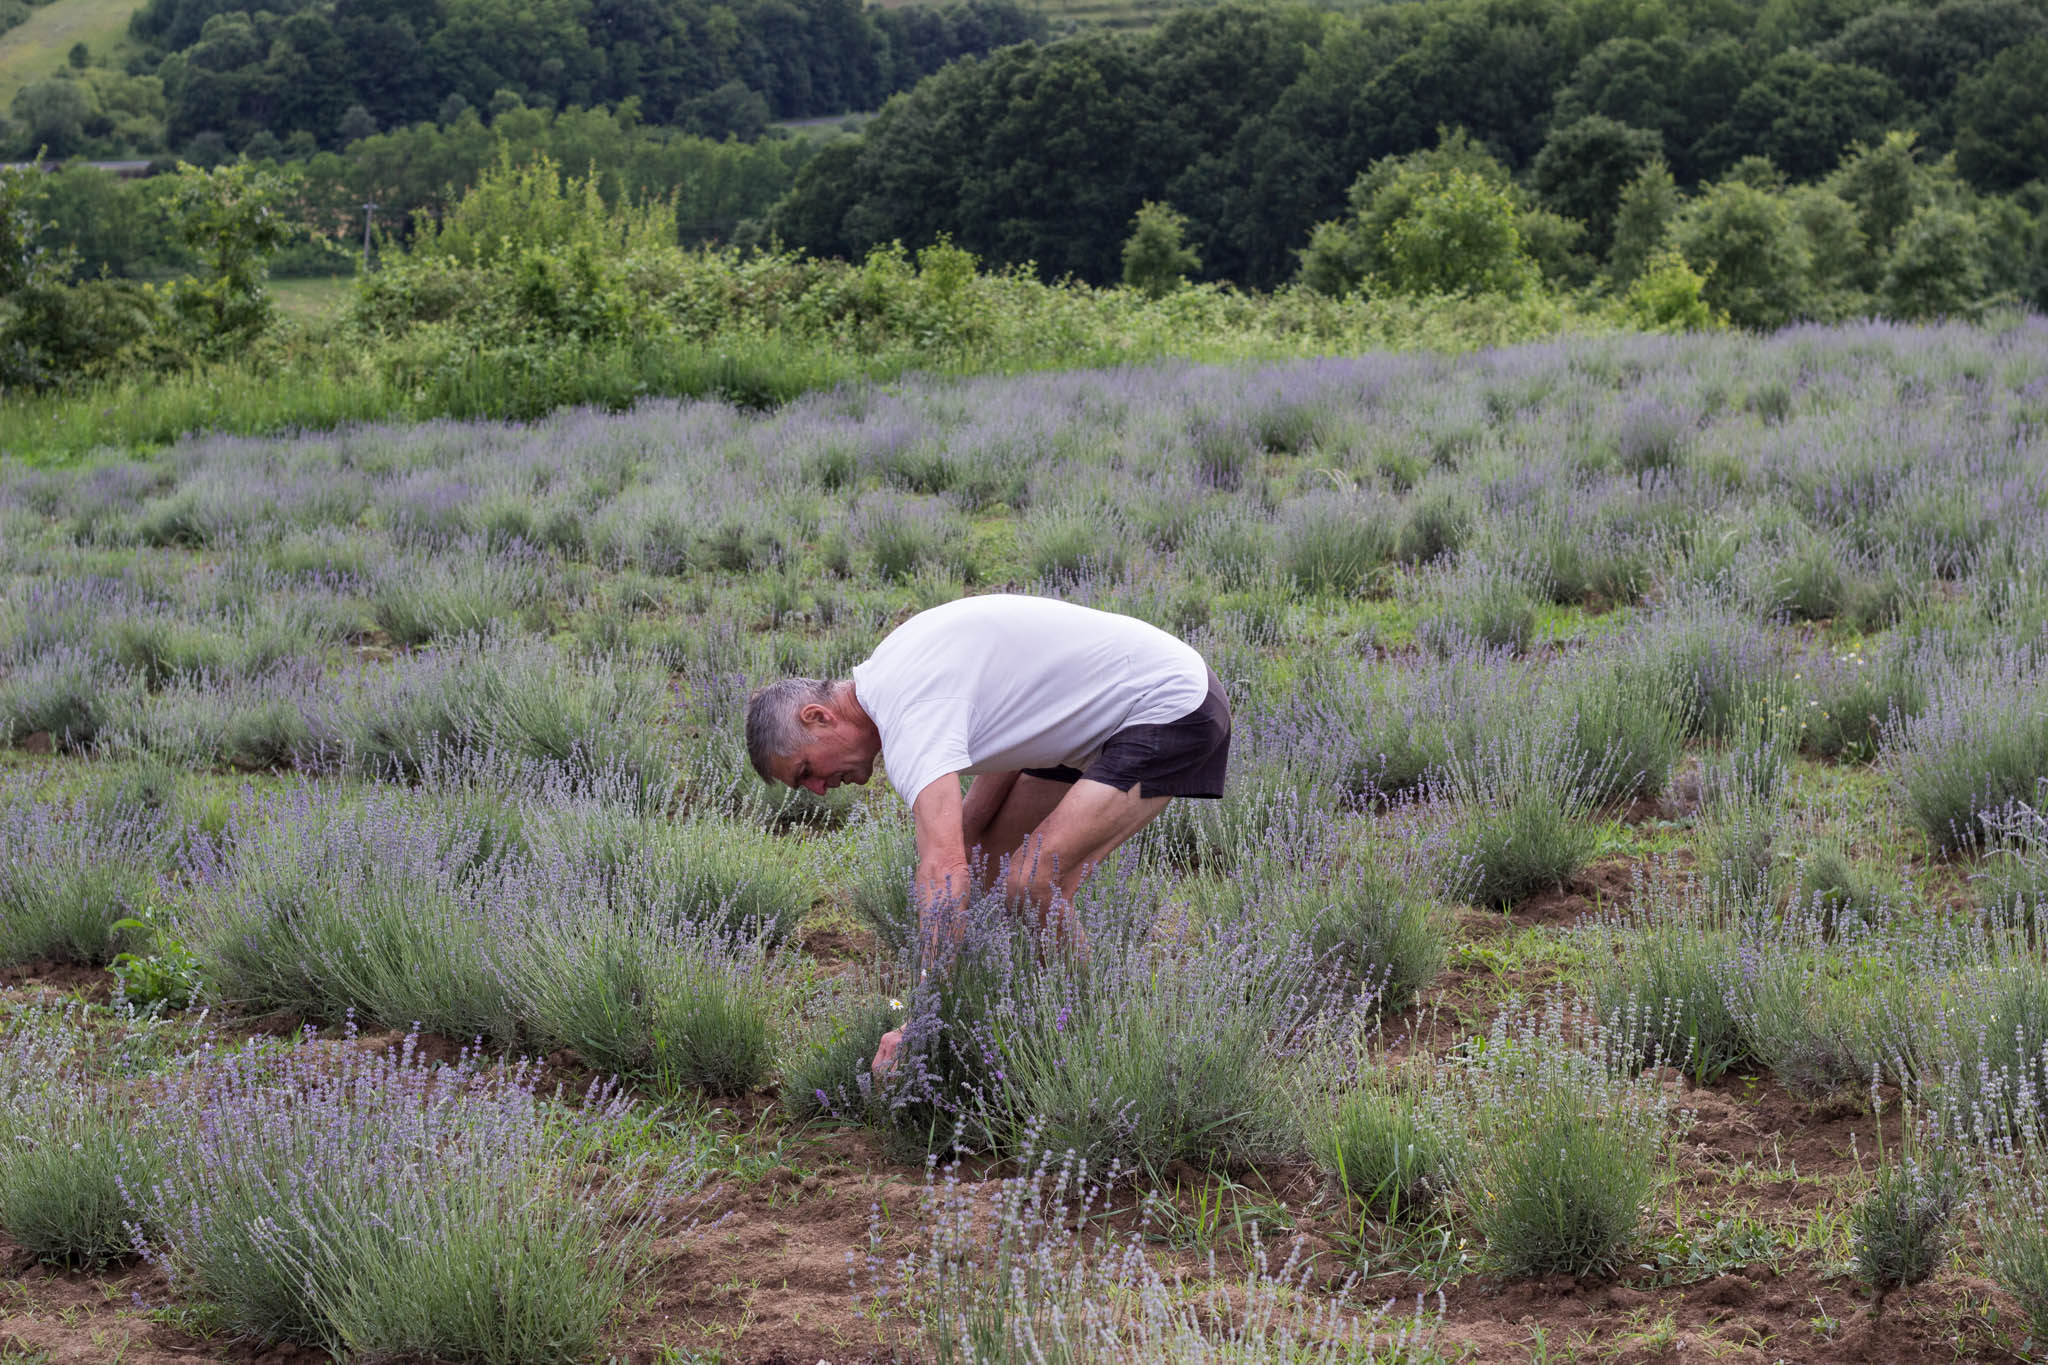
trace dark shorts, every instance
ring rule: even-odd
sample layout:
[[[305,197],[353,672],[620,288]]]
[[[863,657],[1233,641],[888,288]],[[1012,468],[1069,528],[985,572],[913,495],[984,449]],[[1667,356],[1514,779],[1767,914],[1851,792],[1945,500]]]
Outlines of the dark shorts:
[[[1066,766],[1023,770],[1025,775],[1068,784],[1084,778],[1126,791],[1138,784],[1142,795],[1215,799],[1223,796],[1231,729],[1231,710],[1220,682],[1211,669],[1207,697],[1195,710],[1170,723],[1132,726],[1113,734],[1085,771]]]

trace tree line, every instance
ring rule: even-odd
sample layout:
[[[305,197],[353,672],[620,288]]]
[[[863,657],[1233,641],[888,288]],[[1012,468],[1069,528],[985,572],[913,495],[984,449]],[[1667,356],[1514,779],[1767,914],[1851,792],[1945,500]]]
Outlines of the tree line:
[[[639,120],[710,137],[756,137],[770,121],[866,110],[957,58],[1044,36],[1044,18],[1016,0],[962,0],[871,10],[852,0],[415,0],[147,0],[130,25],[144,51],[122,71],[92,65],[89,53],[75,53],[71,67],[20,92],[0,135],[20,155],[115,155],[169,151],[205,163],[246,151],[260,158],[335,150],[380,131],[431,121],[445,124],[505,101],[545,108],[633,106]]]
[[[1730,181],[1764,197],[1825,180],[1862,151],[1904,145],[1921,201],[1971,216],[1977,241],[2025,232],[2001,209],[1979,223],[1980,200],[2002,195],[2020,218],[2039,223],[2048,175],[2048,14],[2039,0],[1954,0],[1916,4],[1862,0],[1774,0],[1755,6],[1713,0],[1431,0],[1339,13],[1288,5],[1234,5],[1184,12],[1143,38],[1096,34],[959,61],[891,100],[860,138],[822,149],[769,221],[782,241],[822,255],[856,256],[875,242],[951,240],[995,263],[1032,262],[1046,276],[1117,280],[1136,212],[1151,201],[1180,213],[1202,277],[1269,289],[1298,277],[1317,225],[1358,219],[1370,168],[1434,148],[1453,131],[1496,167],[1511,193],[1552,219],[1523,220],[1531,251],[1563,283],[1592,281],[1606,261],[1625,192],[1647,174],[1668,179],[1673,221],[1680,200],[1740,198]],[[1842,244],[1829,221],[1800,222],[1806,241],[1786,231],[1790,255],[1823,264]],[[2041,302],[2040,242],[2030,238],[2023,293]],[[1773,221],[1835,212],[1804,198],[1762,213]],[[1888,246],[1862,227],[1857,274]]]

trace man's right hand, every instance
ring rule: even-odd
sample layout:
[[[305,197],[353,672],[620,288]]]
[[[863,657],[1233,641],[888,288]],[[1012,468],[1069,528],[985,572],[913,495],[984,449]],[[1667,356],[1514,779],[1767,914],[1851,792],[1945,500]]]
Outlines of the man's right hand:
[[[887,1080],[898,1067],[898,1056],[902,1043],[902,1029],[891,1029],[883,1035],[871,1065],[871,1072],[877,1082]]]

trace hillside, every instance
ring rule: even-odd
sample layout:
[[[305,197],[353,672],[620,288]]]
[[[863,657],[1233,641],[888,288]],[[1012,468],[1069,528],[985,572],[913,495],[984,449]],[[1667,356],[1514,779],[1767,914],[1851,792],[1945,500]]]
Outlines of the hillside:
[[[139,0],[55,0],[32,10],[28,21],[0,35],[0,111],[7,109],[20,89],[63,66],[72,47],[83,41],[97,59],[117,58],[127,46],[129,18],[140,6]]]

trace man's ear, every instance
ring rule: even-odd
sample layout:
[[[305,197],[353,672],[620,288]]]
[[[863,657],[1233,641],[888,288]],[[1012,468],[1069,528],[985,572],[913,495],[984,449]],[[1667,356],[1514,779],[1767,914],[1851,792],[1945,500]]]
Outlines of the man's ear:
[[[802,705],[797,714],[798,723],[808,729],[827,728],[837,720],[832,710],[822,704],[813,702]]]

